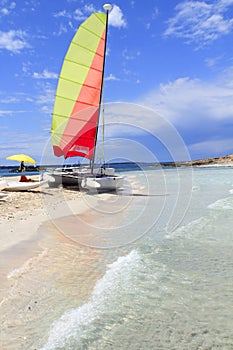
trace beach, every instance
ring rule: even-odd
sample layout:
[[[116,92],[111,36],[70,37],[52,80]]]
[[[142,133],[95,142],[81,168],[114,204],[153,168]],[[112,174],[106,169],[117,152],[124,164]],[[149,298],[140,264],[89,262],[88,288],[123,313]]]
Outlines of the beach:
[[[168,349],[172,348],[193,350],[211,348],[230,350],[233,345],[231,301],[232,281],[232,190],[231,167],[209,167],[192,169],[188,168],[132,171],[123,174],[131,185],[131,189],[119,194],[87,194],[72,189],[50,188],[46,185],[39,189],[21,193],[10,193],[0,202],[1,214],[0,256],[1,262],[0,316],[1,320],[1,350],[112,349]]]
[[[104,262],[103,251],[94,248],[96,243],[102,246],[104,239],[101,235],[105,228],[99,228],[100,236],[96,235],[93,229],[97,220],[97,214],[104,215],[101,211],[109,210],[109,202],[112,207],[111,211],[118,207],[117,196],[105,193],[101,194],[95,193],[89,194],[70,188],[66,189],[62,187],[52,189],[46,184],[39,188],[22,192],[6,192],[7,196],[0,201],[1,216],[0,223],[1,230],[0,239],[0,277],[1,339],[1,349],[30,349],[30,340],[28,336],[22,334],[27,333],[27,327],[31,328],[30,322],[34,322],[36,317],[39,323],[41,318],[46,317],[49,322],[44,324],[45,344],[50,319],[47,313],[47,303],[52,304],[60,298],[60,293],[66,295],[66,302],[73,307],[73,300],[69,294],[78,293],[78,304],[87,299],[98,279],[103,275],[106,263],[96,267],[98,261]],[[68,279],[74,282],[72,274],[74,267],[78,272],[78,285],[74,284],[73,291],[66,292],[65,287]],[[5,181],[19,181],[19,176],[5,177]],[[29,176],[33,180],[38,180],[38,176]],[[48,296],[52,299],[44,301],[44,295]],[[40,288],[43,284],[43,295],[40,295]],[[39,333],[44,326],[40,324]],[[65,285],[60,290],[60,284]],[[67,304],[60,311],[64,311]],[[58,293],[57,299],[53,297]],[[110,224],[106,222],[106,228]],[[29,342],[25,345],[25,339]],[[65,266],[65,270],[61,269]]]
[[[57,228],[54,220],[69,215],[81,214],[84,220],[88,206],[82,198],[85,194],[73,189],[51,188],[45,185],[39,188],[23,192],[10,192],[0,202],[1,215],[0,224],[1,229],[0,240],[0,279],[1,287],[0,291],[1,325],[1,349],[26,349],[30,345],[25,345],[26,336],[23,330],[18,333],[13,331],[21,320],[26,318],[27,322],[35,318],[42,316],[36,307],[43,303],[39,294],[40,288],[43,284],[48,293],[56,293],[53,283],[57,284],[57,278],[52,274],[59,274],[62,264],[69,265],[67,255],[73,255],[70,259],[70,271],[67,271],[68,276],[79,259],[80,274],[84,279],[93,269],[92,262],[96,253],[91,249],[92,258],[87,256],[88,247],[81,249],[79,245],[64,236]],[[81,285],[78,286],[80,300],[87,297],[89,291],[86,287],[82,290]],[[18,181],[19,177],[4,178],[10,181]],[[67,279],[66,273],[62,270],[63,278]],[[80,226],[80,234],[86,233]],[[90,290],[94,287],[90,281]],[[34,180],[37,176],[29,176]]]

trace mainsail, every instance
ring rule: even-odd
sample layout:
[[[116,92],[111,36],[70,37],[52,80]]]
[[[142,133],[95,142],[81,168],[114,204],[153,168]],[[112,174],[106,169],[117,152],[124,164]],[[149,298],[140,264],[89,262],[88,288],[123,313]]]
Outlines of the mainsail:
[[[94,13],[86,20],[82,23],[71,42],[65,57],[58,82],[54,106],[51,132],[54,154],[66,158],[75,156],[79,156],[87,158],[93,161],[98,128],[100,110],[101,94],[103,82],[103,74],[105,57],[108,15],[108,10],[107,13]]]

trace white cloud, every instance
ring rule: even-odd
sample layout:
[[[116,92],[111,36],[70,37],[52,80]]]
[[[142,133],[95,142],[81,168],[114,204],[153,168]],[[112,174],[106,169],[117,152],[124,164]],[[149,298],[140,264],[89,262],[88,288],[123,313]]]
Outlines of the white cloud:
[[[94,8],[93,4],[88,4],[90,5],[85,5],[84,7],[84,11],[87,13],[92,13],[96,11],[95,6]]]
[[[60,11],[54,14],[54,17],[57,18],[61,17],[70,18],[72,17],[70,13],[69,13],[65,10],[61,10],[63,11]]]
[[[127,24],[125,19],[124,18],[122,11],[117,5],[114,5],[110,13],[109,14],[109,25],[120,28],[121,27],[126,27]]]
[[[105,139],[108,140],[114,139],[118,137],[126,141],[133,138],[137,142],[143,145],[145,139],[150,139],[152,143],[160,143],[160,148],[162,144],[171,155],[172,153],[172,158],[177,160],[186,159],[189,157],[186,146],[175,127],[166,119],[161,116],[152,109],[139,104],[119,102],[117,103],[109,103],[105,105]],[[157,152],[155,148],[155,153]]]
[[[217,65],[222,58],[222,56],[217,56],[219,57],[206,58],[205,61],[206,65],[209,67],[213,67]]]
[[[114,76],[111,72],[109,76],[105,78],[105,81],[114,80],[114,81],[119,80],[117,81],[121,80],[115,76]]]
[[[176,15],[168,21],[168,27],[163,35],[168,36],[173,36],[183,38],[185,39],[186,43],[195,43],[196,47],[199,48],[211,43],[222,36],[230,33],[233,28],[233,19],[229,16],[225,15],[229,7],[233,4],[233,0],[218,0],[218,1],[210,3],[203,1],[188,1],[179,3],[175,8],[176,12]]]
[[[137,58],[137,57],[141,55],[140,51],[135,52],[137,53],[131,54],[133,53],[129,54],[128,49],[124,49],[122,53],[122,57],[123,55],[124,59],[129,60],[133,60]]]
[[[42,73],[40,73],[34,72],[33,74],[33,78],[38,79],[57,79],[58,76],[57,73],[51,72],[47,71],[49,70],[44,69]]]
[[[88,15],[93,13],[97,11],[97,9],[91,4],[87,5],[85,5],[82,9],[80,8],[75,9],[75,11],[73,12],[69,12],[66,10],[62,10],[56,13],[54,13],[54,17],[57,18],[62,18],[74,19],[78,21],[84,21],[87,17]]]
[[[22,114],[26,112],[25,110],[0,110],[0,116],[4,116],[9,115],[14,116],[18,114]]]
[[[83,21],[86,17],[82,10],[80,9],[76,9],[74,13],[74,19],[78,21]]]
[[[119,135],[126,138],[129,135],[141,138],[145,131],[152,134],[155,138],[161,142],[172,155],[174,159],[187,159],[188,156],[187,147],[193,159],[230,153],[233,153],[233,107],[232,103],[233,97],[233,80],[232,76],[233,68],[230,68],[220,76],[215,78],[215,80],[207,82],[200,79],[191,79],[188,77],[180,78],[166,84],[161,84],[157,90],[151,92],[133,104],[128,104],[122,103],[105,105],[106,138],[110,138]]]
[[[159,13],[159,9],[156,7],[155,6],[152,12],[152,19],[154,20],[158,17]]]
[[[7,96],[9,97],[0,98],[0,103],[5,104],[10,104],[15,103],[19,101],[19,99],[13,96]]]
[[[0,3],[0,7],[2,5],[2,8],[0,10],[0,17],[1,15],[4,16],[10,15],[11,11],[12,10],[16,7],[16,3],[15,2],[11,2],[8,6],[8,4],[4,2],[1,4]]]
[[[2,8],[0,11],[1,14],[3,15],[7,15],[11,12],[6,8]]]
[[[9,110],[0,110],[0,116],[10,115],[13,114],[13,111]]]
[[[11,2],[9,6],[10,9],[14,9],[16,7],[16,3],[15,2]]]
[[[204,153],[207,154],[214,154],[212,153],[219,154],[225,154],[232,153],[233,147],[233,138],[224,138],[222,139],[213,139],[205,140],[205,141],[192,144],[189,147],[190,151],[196,154],[200,154],[200,155]]]
[[[39,83],[40,94],[36,96],[35,100],[36,104],[40,106],[41,111],[48,114],[51,114],[53,106],[55,93],[54,89],[51,84],[43,81]]]
[[[67,33],[68,31],[68,30],[67,26],[62,23],[60,23],[59,26],[59,28],[57,32],[53,32],[53,35],[58,36],[62,35],[63,33]],[[73,26],[71,22],[69,20],[68,25],[69,27],[73,28]]]
[[[180,78],[167,84],[163,84],[156,90],[151,92],[140,100],[139,103],[151,108],[155,111],[162,117],[171,122],[187,143],[188,148],[195,158],[204,154],[213,154],[229,152],[233,153],[233,140],[232,136],[233,130],[233,74],[232,76],[233,68],[230,68],[219,77],[216,77],[214,81],[207,82],[199,79],[191,79],[187,77]],[[156,130],[157,126],[155,121],[151,118],[146,120],[152,130]]]
[[[22,50],[30,46],[26,40],[27,37],[26,32],[25,32],[21,30],[11,30],[7,32],[4,32],[0,31],[0,49],[5,49],[14,53],[18,53]]]
[[[21,151],[23,153],[33,155],[33,158],[39,163],[40,163],[41,155],[43,152],[44,145],[45,145],[48,139],[48,134],[41,135],[37,135],[28,133],[23,132],[19,132],[19,130],[16,130],[12,131],[8,130],[7,135],[7,137],[4,143],[5,145],[7,142],[7,147],[1,145],[0,148],[1,148],[1,152],[2,160],[11,154],[15,153],[15,144],[14,140],[17,139],[17,149]],[[4,163],[9,165],[9,160]]]
[[[200,120],[204,117],[211,120],[231,120],[233,116],[233,107],[232,103],[233,95],[233,87],[228,86],[228,81],[204,82],[198,79],[190,79],[187,77],[181,78],[167,84],[161,84],[160,89],[149,94],[143,99],[143,104],[144,104],[156,110],[160,114],[169,119],[169,120],[177,125],[182,124],[184,125],[189,124],[194,121]]]
[[[54,15],[55,18],[60,18],[69,19],[69,25],[71,28],[75,27],[71,21],[72,18],[76,21],[81,22],[85,20],[91,14],[98,11],[103,11],[103,9],[99,10],[96,9],[92,3],[81,8],[77,8],[73,13],[66,11],[68,10],[63,10],[56,13]],[[121,8],[116,5],[114,5],[110,13],[109,14],[109,25],[120,28],[121,27],[125,27],[126,25],[126,19],[125,21]],[[67,32],[67,26],[61,23],[60,24],[60,28],[58,33],[52,33],[55,35],[60,35],[63,33]]]

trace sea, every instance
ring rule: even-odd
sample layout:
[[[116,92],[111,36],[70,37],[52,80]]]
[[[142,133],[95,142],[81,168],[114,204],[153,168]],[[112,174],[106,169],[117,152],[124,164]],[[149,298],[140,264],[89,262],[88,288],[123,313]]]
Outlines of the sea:
[[[138,169],[124,169],[119,172],[124,178],[124,189],[114,194],[85,193],[77,200],[83,200],[90,210],[79,215],[70,214],[60,218],[53,216],[54,206],[46,196],[45,205],[50,219],[38,229],[39,245],[28,241],[32,254],[30,259],[8,273],[9,288],[1,303],[1,350],[82,350],[109,349],[202,350],[233,350],[233,167],[183,167],[177,168],[149,166]]]

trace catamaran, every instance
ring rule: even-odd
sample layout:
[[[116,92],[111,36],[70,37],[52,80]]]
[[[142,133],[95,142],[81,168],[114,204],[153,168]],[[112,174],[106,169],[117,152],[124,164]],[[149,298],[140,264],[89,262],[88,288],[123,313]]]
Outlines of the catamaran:
[[[56,182],[65,184],[67,183],[77,185],[84,188],[95,188],[101,190],[116,190],[122,187],[123,177],[115,174],[113,168],[107,168],[103,167],[95,168],[95,158],[96,152],[98,131],[101,113],[103,113],[103,88],[108,22],[109,12],[113,7],[109,4],[105,4],[104,7],[105,12],[95,12],[81,24],[71,42],[65,57],[58,81],[53,113],[51,133],[54,155],[58,157],[62,156],[66,159],[72,157],[82,157],[90,160],[90,168],[76,168],[69,171],[57,171],[51,174]]]

